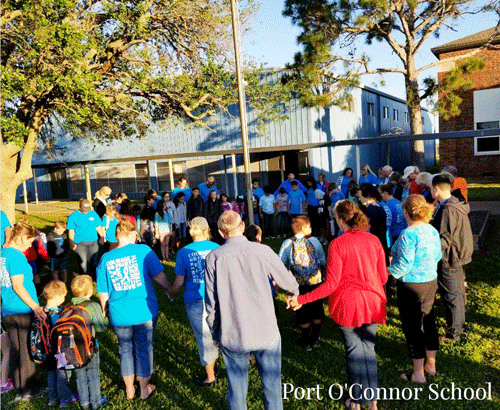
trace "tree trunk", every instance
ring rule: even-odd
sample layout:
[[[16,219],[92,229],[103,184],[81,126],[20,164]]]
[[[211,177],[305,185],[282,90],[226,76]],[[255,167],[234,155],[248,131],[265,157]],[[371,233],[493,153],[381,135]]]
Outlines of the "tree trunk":
[[[33,175],[31,166],[32,156],[37,144],[38,130],[31,129],[23,149],[11,142],[7,144],[3,144],[1,151],[1,199],[0,197],[1,208],[6,214],[11,224],[15,222],[15,206],[16,192],[19,185],[23,182],[30,179]]]
[[[407,103],[409,112],[410,128],[411,134],[414,135],[422,134],[421,99],[419,95],[418,80],[418,76],[415,71],[414,64],[408,64],[408,73],[405,77],[407,97]],[[413,164],[419,167],[420,171],[425,171],[425,165],[424,140],[415,140],[413,143]]]

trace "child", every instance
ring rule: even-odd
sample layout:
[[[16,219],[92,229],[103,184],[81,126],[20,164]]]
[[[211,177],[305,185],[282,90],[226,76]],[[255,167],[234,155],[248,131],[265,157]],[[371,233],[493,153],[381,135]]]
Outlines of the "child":
[[[66,233],[66,223],[63,221],[56,221],[54,228],[48,236],[47,251],[50,258],[52,275],[53,280],[62,280],[66,285],[67,281],[67,254],[69,247],[68,239]]]
[[[160,241],[162,258],[162,263],[166,263],[169,258],[169,247],[170,237],[172,233],[172,214],[166,210],[163,200],[159,200],[157,206],[157,211],[155,215],[154,227],[155,233],[156,238]]]
[[[289,207],[288,202],[288,195],[285,188],[281,187],[279,190],[279,194],[275,196],[276,202],[276,206],[278,214],[278,222],[277,220],[278,228],[278,239],[282,237],[285,239],[289,229],[289,216],[288,211]]]
[[[140,237],[143,243],[153,248],[154,242],[154,229],[153,227],[155,215],[155,211],[153,207],[156,201],[155,197],[147,194],[144,198],[144,206],[140,213]]]
[[[49,407],[55,406],[58,399],[61,407],[65,407],[77,402],[77,397],[71,391],[68,385],[68,380],[71,374],[70,371],[63,369],[57,369],[55,360],[53,357],[45,362],[47,370]],[[66,284],[58,280],[52,280],[43,288],[43,294],[46,301],[46,309],[49,311],[48,316],[54,326],[62,311],[60,306],[64,303],[67,293]]]
[[[49,257],[46,250],[39,233],[36,237],[31,246],[23,253],[32,269],[33,273],[33,281],[36,287],[37,295],[41,293],[42,289],[41,280],[39,273],[43,265],[38,262],[39,258],[45,261],[49,261]]]
[[[293,237],[284,241],[279,252],[279,256],[287,268],[289,268],[296,278],[299,285],[299,291],[301,295],[307,293],[318,287],[323,282],[321,268],[326,265],[326,260],[323,248],[320,242],[314,237],[310,237],[312,230],[309,218],[306,216],[298,216],[292,220],[292,231],[295,233]],[[301,336],[297,344],[302,347],[307,351],[311,351],[313,347],[318,347],[317,342],[320,334],[321,324],[324,315],[322,299],[310,304],[306,304],[296,311],[297,317],[297,322],[301,329]]]
[[[187,217],[188,221],[189,221],[196,217],[201,217],[206,218],[206,204],[202,197],[199,194],[200,191],[198,187],[194,187],[192,190],[192,195],[187,202]]]
[[[288,214],[293,218],[302,214],[306,206],[306,199],[304,193],[298,189],[298,182],[295,180],[291,182],[292,189],[288,195],[288,203],[289,205]]]
[[[136,204],[132,206],[132,215],[135,219],[135,221],[134,223],[136,227],[138,234],[138,240],[139,244],[141,242],[140,233],[141,228],[140,219],[140,214],[142,210],[142,208],[140,205]]]
[[[330,205],[328,208],[330,220],[330,228],[331,234],[335,239],[339,234],[340,230],[336,222],[334,215],[334,209],[337,202],[346,199],[344,195],[339,189],[336,183],[329,183],[329,189]]]
[[[222,210],[223,208],[223,212],[228,210],[232,210],[232,206],[230,202],[229,198],[226,194],[222,194],[220,195]]]
[[[264,187],[264,195],[260,197],[259,204],[259,214],[262,221],[263,219],[263,226],[265,234],[266,239],[274,239],[274,216],[277,212],[276,211],[276,200],[272,193],[272,188],[268,185]]]
[[[106,205],[106,213],[103,218],[103,222],[105,229],[105,239],[106,241],[104,245],[104,253],[115,248],[118,246],[118,242],[116,238],[116,228],[118,223],[117,214],[117,205]]]
[[[212,240],[222,245],[223,241],[218,231],[218,220],[223,211],[221,201],[217,196],[217,192],[211,189],[208,195],[208,199],[206,205],[207,214],[207,218],[206,218],[210,228]]]
[[[176,226],[176,233],[175,233],[177,240],[177,250],[184,246],[186,241],[187,229],[187,208],[185,202],[185,195],[183,192],[179,192],[174,198],[173,203],[175,205],[175,209],[173,217],[173,220]]]
[[[82,409],[90,409],[95,410],[100,408],[105,405],[107,401],[106,397],[101,396],[100,385],[99,362],[99,353],[98,349],[94,356],[89,363],[85,367],[75,370],[77,377],[77,386],[79,395],[80,405]],[[74,296],[71,300],[72,305],[77,305],[89,300],[93,293],[93,283],[92,278],[88,275],[78,275],[71,281],[71,290]],[[104,316],[99,303],[93,302],[85,306],[89,312],[92,324],[97,332],[102,332],[109,323],[108,319]],[[98,343],[96,338],[96,345],[98,348]]]

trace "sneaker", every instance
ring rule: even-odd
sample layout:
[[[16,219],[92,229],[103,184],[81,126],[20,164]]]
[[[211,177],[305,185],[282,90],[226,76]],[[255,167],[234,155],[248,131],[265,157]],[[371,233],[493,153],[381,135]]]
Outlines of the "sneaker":
[[[92,407],[93,410],[95,410],[99,409],[103,407],[107,404],[107,400],[105,396],[102,396],[101,399],[100,405],[96,408],[94,408]]]
[[[49,401],[48,404],[49,407],[55,407],[57,404],[57,400],[53,400],[55,401]]]
[[[15,388],[10,378],[6,381],[8,382],[3,385],[1,385],[0,392],[3,393],[7,392]]]
[[[71,405],[78,402],[78,396],[74,394],[75,395],[72,395],[70,399],[63,401],[60,402],[60,407],[63,408]]]

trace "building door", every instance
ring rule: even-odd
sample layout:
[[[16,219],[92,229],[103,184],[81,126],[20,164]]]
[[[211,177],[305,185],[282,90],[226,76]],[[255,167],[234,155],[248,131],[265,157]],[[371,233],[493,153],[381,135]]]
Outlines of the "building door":
[[[66,168],[54,168],[50,170],[51,186],[53,199],[68,199],[68,187],[66,173]]]

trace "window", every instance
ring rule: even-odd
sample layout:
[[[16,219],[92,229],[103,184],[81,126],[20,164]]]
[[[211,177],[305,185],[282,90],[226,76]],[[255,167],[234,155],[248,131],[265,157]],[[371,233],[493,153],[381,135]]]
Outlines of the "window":
[[[398,121],[399,119],[399,111],[396,109],[394,109],[393,112],[393,119],[394,121]]]
[[[383,117],[384,119],[388,119],[389,117],[388,111],[389,113],[389,111],[387,106],[384,106],[383,109]]]
[[[69,168],[70,179],[70,183],[71,191],[73,195],[78,194],[82,194],[82,196],[85,192],[85,187],[83,175],[83,169],[79,167],[77,168]]]
[[[109,186],[112,190],[113,193],[123,192],[130,193],[146,193],[149,188],[149,178],[147,166],[144,162],[143,164],[129,164],[121,165],[99,166],[95,166],[96,183],[98,187],[105,185]]]
[[[404,117],[405,123],[409,123],[409,114],[408,112],[404,112]]]
[[[496,155],[500,154],[500,135],[496,136],[476,137],[474,143],[474,147],[475,155]],[[500,128],[500,121],[489,121],[487,122],[482,122],[476,123],[476,129],[480,130],[483,129],[487,129]]]
[[[375,115],[374,104],[375,103],[369,102],[367,104],[367,111],[369,116],[373,116]]]

